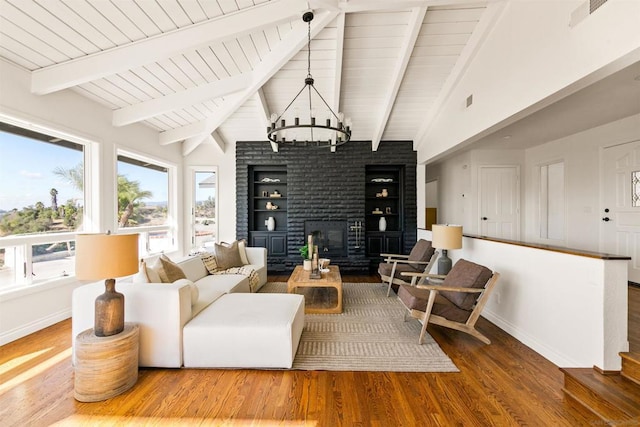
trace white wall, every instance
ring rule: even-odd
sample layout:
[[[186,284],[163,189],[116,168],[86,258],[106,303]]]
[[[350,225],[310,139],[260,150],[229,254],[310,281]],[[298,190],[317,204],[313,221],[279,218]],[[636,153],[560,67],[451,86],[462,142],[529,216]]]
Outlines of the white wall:
[[[640,139],[640,114],[629,117],[557,140],[550,141],[527,150],[471,150],[434,164],[427,165],[427,179],[438,175],[439,196],[439,221],[462,224],[466,233],[479,235],[478,174],[479,167],[485,165],[519,165],[521,170],[521,241],[544,243],[599,252],[601,218],[600,193],[600,160],[602,148]],[[547,240],[539,237],[540,220],[539,215],[539,166],[557,160],[565,161],[565,175],[566,213],[565,240]]]
[[[571,14],[584,0],[543,1],[539,0],[513,0],[508,2],[500,18],[429,128],[424,139],[417,141],[419,163],[428,162],[460,145],[480,139],[486,133],[508,124],[638,60],[640,56],[640,35],[639,27],[640,2],[633,0],[621,0],[609,1],[575,27],[568,26]],[[465,108],[465,100],[472,93],[474,102],[469,108]]]
[[[528,149],[525,153],[526,162],[525,183],[525,204],[528,208],[524,210],[524,241],[551,243],[585,250],[598,251],[601,221],[600,190],[601,174],[600,161],[603,148],[640,139],[640,115],[635,115],[630,117],[578,133]],[[539,237],[538,198],[538,187],[539,165],[562,159],[565,163],[565,187],[567,214],[566,231],[566,241],[546,242]]]
[[[448,252],[454,262],[461,258],[473,261],[500,273],[500,277],[483,311],[482,315],[508,333],[558,366],[590,368],[596,366],[604,370],[618,370],[622,367],[619,352],[628,351],[627,330],[627,261],[617,260],[604,260],[479,239],[464,237],[462,249]],[[419,237],[430,239],[431,233],[420,229]]]
[[[94,166],[101,180],[100,194],[115,194],[116,170],[114,163],[116,148],[123,148],[178,166],[181,173],[182,158],[179,144],[164,147],[158,144],[157,132],[145,126],[133,125],[121,128],[111,127],[111,111],[70,90],[63,91],[43,96],[37,96],[30,93],[30,73],[0,59],[0,115],[8,116],[94,142],[101,156]],[[35,285],[18,291],[0,295],[0,344],[8,342],[70,317],[71,311],[71,292],[79,284],[73,279],[52,285]],[[95,209],[100,213],[100,220],[94,225],[97,232],[112,229],[117,222],[115,200],[104,197],[97,197]],[[181,224],[183,212],[179,209],[177,221]],[[178,186],[182,185],[182,174],[178,173]],[[179,206],[182,206],[181,195],[179,191]]]

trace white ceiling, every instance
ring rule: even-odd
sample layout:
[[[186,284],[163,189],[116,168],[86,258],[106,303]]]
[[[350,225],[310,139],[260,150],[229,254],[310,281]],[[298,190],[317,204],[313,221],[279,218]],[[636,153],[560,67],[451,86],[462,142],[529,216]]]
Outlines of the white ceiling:
[[[318,89],[331,108],[353,119],[353,140],[371,140],[374,150],[381,140],[414,140],[422,119],[437,103],[449,80],[455,80],[457,70],[471,58],[484,31],[488,29],[493,13],[485,1],[440,0],[431,1],[325,0],[0,0],[0,56],[32,72],[32,93],[45,94],[69,88],[113,110],[113,122],[117,127],[140,122],[158,131],[160,145],[185,141],[182,153],[187,154],[203,141],[216,142],[266,140],[267,117],[273,112],[281,112],[303,86],[307,71],[307,24],[302,21],[302,13],[311,8],[316,16],[311,24],[311,71]]]
[[[526,149],[546,142],[555,140],[620,119],[634,115],[640,114],[640,62],[636,62],[565,96],[557,95],[558,100],[543,108],[532,106],[533,112],[514,122],[505,126],[496,126],[497,130],[477,141],[468,148]]]
[[[158,131],[158,144],[183,143],[183,154],[187,154],[204,141],[223,147],[229,141],[266,141],[267,119],[272,112],[281,112],[303,86],[307,71],[307,24],[301,20],[303,12],[312,9],[316,15],[311,24],[311,71],[318,89],[332,109],[352,118],[353,140],[372,140],[372,150],[382,141],[414,140],[424,125],[424,117],[432,117],[477,50],[498,12],[493,0],[478,1],[466,0],[137,0],[0,0],[0,56],[32,73],[32,93],[45,94],[66,89],[73,90],[112,110],[114,126],[125,126],[139,122]],[[629,107],[638,109],[631,98],[617,115],[629,113]],[[578,98],[580,105],[589,105],[588,100]]]

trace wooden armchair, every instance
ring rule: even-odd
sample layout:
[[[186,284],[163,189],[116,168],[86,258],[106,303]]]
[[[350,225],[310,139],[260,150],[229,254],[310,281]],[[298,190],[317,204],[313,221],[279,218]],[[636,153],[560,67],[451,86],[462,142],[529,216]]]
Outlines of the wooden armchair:
[[[420,239],[412,249],[410,255],[394,254],[380,254],[385,257],[384,261],[379,264],[378,272],[381,277],[383,282],[388,283],[387,297],[389,295],[393,284],[395,290],[401,285],[405,284],[407,285],[411,282],[411,278],[402,276],[402,273],[429,273],[438,256],[438,252],[433,248],[430,241]]]
[[[499,273],[493,272],[485,267],[466,260],[460,259],[440,284],[432,284],[427,280],[423,284],[415,282],[418,278],[423,279],[433,276],[441,278],[442,276],[408,272],[402,273],[406,277],[411,277],[415,286],[401,285],[398,291],[398,297],[408,310],[411,316],[420,320],[423,324],[419,338],[419,344],[422,344],[428,323],[430,323],[458,330],[469,334],[485,343],[490,345],[490,340],[476,329],[475,325],[499,277]]]

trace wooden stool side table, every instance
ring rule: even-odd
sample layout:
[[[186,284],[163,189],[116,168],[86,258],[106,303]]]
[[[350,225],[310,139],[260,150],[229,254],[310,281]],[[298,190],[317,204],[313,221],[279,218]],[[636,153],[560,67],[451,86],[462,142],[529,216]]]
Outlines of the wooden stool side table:
[[[89,329],[79,334],[76,339],[76,361],[74,381],[74,396],[76,400],[83,402],[96,402],[108,399],[116,396],[131,388],[137,382],[138,374],[139,328],[137,324],[126,323],[122,333],[106,337],[97,337],[93,329]]]

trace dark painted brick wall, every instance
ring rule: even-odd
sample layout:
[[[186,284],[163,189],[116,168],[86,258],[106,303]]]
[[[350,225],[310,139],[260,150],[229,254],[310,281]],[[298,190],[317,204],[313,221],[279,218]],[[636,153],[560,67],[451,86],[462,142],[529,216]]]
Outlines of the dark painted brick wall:
[[[274,153],[268,142],[240,142],[236,144],[237,226],[236,234],[239,239],[249,238],[249,209],[248,196],[249,166],[254,165],[287,165],[288,215],[288,259],[281,261],[289,266],[298,264],[300,259],[297,249],[305,243],[304,220],[346,220],[351,227],[355,221],[365,221],[365,165],[404,165],[404,249],[407,254],[415,243],[417,223],[416,200],[416,167],[417,157],[411,142],[382,142],[376,152],[371,151],[371,143],[367,141],[352,141],[340,147],[333,154],[329,150],[298,147],[280,147],[279,153]],[[349,247],[349,257],[345,260],[335,260],[343,268],[356,270],[368,265],[369,260],[365,257],[364,235],[361,239],[360,248],[356,248],[355,232],[350,230],[348,235]]]

